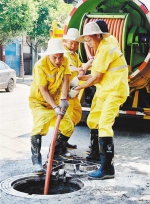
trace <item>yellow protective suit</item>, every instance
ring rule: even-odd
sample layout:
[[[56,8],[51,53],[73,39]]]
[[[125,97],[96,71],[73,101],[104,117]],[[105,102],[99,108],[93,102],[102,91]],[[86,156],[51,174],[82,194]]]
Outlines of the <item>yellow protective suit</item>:
[[[47,85],[48,89],[49,92],[55,101],[56,105],[59,105],[59,100],[60,100],[62,84],[63,78],[65,74],[71,74],[69,67],[68,61],[67,57],[64,57],[63,62],[63,63],[60,68],[54,67],[51,63],[48,57],[49,56],[46,56],[42,58],[35,64],[33,71],[33,81],[31,85],[29,99],[29,105],[32,111],[33,119],[33,128],[31,134],[31,136],[39,134],[42,135],[46,135],[48,132],[49,126],[54,125],[56,121],[56,115],[54,110],[44,99],[40,91],[39,90],[39,86],[43,86]],[[61,120],[59,129],[64,136],[70,137],[74,130],[74,126],[72,121],[70,117],[66,114],[65,115],[62,120]]]
[[[128,67],[124,57],[116,43],[110,43],[109,40],[104,38],[100,43],[97,51],[92,65],[91,71],[92,77],[98,72],[105,73],[100,83],[96,85],[96,91],[92,103],[90,113],[87,119],[87,124],[90,129],[99,129],[99,137],[113,137],[114,133],[113,132],[112,126],[117,115],[119,110],[120,105],[124,103],[126,99],[129,94],[128,77]]]
[[[74,124],[75,125],[76,125],[80,122],[82,114],[82,108],[79,100],[78,97],[74,97],[73,99],[69,99],[69,106],[67,110],[67,113],[71,118]],[[82,66],[82,62],[81,62],[77,53],[70,52],[66,52],[66,56],[67,56],[69,60],[69,64],[78,68],[81,68]],[[73,72],[72,72],[70,77],[70,81],[79,74],[78,73],[77,71]],[[64,48],[68,50],[66,47]]]

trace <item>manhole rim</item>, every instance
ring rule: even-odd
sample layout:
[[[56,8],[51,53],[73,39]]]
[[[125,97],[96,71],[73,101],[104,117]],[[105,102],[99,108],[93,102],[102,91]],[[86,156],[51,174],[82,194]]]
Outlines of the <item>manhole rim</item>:
[[[94,182],[90,180],[84,181],[82,179],[78,178],[73,178],[79,181],[78,182],[82,183],[83,187],[80,189],[76,191],[69,193],[64,194],[50,195],[45,195],[35,194],[29,195],[29,194],[18,191],[13,188],[12,183],[13,183],[17,180],[22,179],[26,179],[30,177],[35,178],[33,177],[37,177],[38,178],[39,176],[33,173],[28,173],[30,174],[25,174],[14,176],[7,178],[0,182],[0,187],[1,191],[6,193],[7,194],[19,197],[29,198],[36,199],[47,199],[55,197],[55,198],[59,197],[60,199],[61,195],[63,198],[66,197],[81,195],[81,194],[86,192],[88,190],[89,192],[89,187],[91,191],[94,187],[95,189],[95,184]]]

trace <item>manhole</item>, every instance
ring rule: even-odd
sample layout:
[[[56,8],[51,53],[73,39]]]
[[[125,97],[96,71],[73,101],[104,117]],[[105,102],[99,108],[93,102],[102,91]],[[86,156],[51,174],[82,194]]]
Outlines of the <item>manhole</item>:
[[[49,190],[48,195],[44,195],[45,175],[41,176],[40,176],[33,174],[24,174],[26,175],[21,175],[12,177],[5,180],[1,182],[0,187],[2,191],[9,194],[22,197],[35,198],[43,198],[49,196],[63,194],[72,193],[78,191],[83,187],[84,187],[84,183],[79,179],[75,178],[67,178],[65,181],[61,179],[58,180],[54,178],[51,179],[50,186]]]
[[[84,192],[88,189],[92,189],[91,187],[93,186],[93,182],[87,181],[87,174],[91,171],[95,170],[100,167],[99,166],[98,164],[87,162],[81,158],[75,158],[77,159],[70,160],[63,162],[55,163],[52,169],[52,173],[49,190],[48,195],[43,195],[44,193],[45,177],[46,175],[39,176],[35,174],[28,174],[11,177],[1,182],[0,185],[1,190],[6,193],[9,194],[21,197],[32,198],[44,199],[53,196],[59,196],[63,195],[63,197],[66,195],[72,196],[72,194],[80,194],[83,190]],[[79,178],[83,177],[84,181]]]
[[[20,192],[26,193],[30,195],[35,194],[43,195],[45,182],[45,176],[41,177],[33,177],[25,178],[18,180],[17,180],[12,183],[12,187],[16,190]],[[83,185],[80,181],[69,178],[68,180],[67,178],[65,182],[62,180],[51,179],[48,195],[55,195],[60,194],[71,193],[75,191],[80,190],[83,186]]]

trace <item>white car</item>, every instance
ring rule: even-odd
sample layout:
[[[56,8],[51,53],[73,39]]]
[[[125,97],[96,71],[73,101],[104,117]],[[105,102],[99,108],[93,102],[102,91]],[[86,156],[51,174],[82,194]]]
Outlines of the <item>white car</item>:
[[[16,71],[8,66],[7,64],[2,61],[0,61],[0,89],[5,89],[7,93],[8,92],[14,91],[13,90],[13,88],[16,87]]]

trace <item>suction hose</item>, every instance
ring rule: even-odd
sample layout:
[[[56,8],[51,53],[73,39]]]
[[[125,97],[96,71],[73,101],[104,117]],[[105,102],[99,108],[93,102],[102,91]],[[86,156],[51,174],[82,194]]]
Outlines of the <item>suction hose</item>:
[[[48,161],[46,175],[44,190],[44,195],[47,195],[49,190],[50,183],[50,179],[51,175],[52,167],[53,160],[55,148],[57,138],[59,125],[62,118],[62,115],[58,115],[57,118],[55,126],[53,135],[51,145],[49,156]]]

